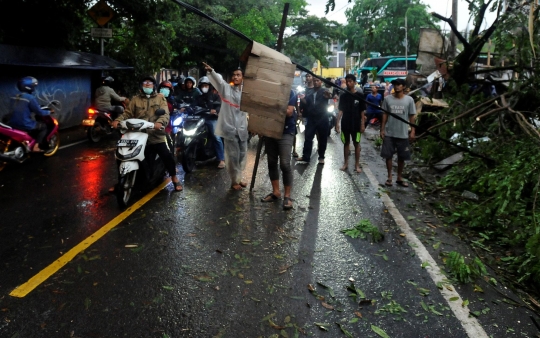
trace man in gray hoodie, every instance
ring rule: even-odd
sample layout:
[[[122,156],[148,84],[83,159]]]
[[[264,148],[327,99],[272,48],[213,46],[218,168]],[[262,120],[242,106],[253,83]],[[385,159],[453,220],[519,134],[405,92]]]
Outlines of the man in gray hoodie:
[[[232,86],[224,80],[222,76],[214,71],[211,66],[203,62],[204,67],[207,71],[207,76],[214,87],[219,93],[222,103],[215,131],[216,135],[223,137],[224,141],[225,159],[227,170],[231,179],[231,188],[235,190],[240,190],[248,185],[243,179],[243,174],[246,164],[248,132],[247,127],[247,113],[240,110],[240,106],[243,82],[243,73],[241,69],[234,70],[232,76]]]

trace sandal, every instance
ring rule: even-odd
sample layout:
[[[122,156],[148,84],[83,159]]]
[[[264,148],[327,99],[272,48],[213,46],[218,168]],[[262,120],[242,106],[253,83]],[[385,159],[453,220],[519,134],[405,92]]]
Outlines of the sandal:
[[[271,193],[262,198],[261,197],[261,202],[273,202],[279,199],[279,197],[272,193]]]
[[[385,185],[388,186],[392,186],[393,185],[392,180],[386,180]]]
[[[172,182],[174,186],[174,191],[179,192],[183,191],[183,188],[180,182],[179,181],[177,182],[172,181]],[[180,187],[180,189],[177,188]]]
[[[407,187],[410,185],[405,181],[397,180],[399,181],[396,181],[397,184],[403,186],[403,187]]]
[[[240,182],[239,185],[244,188],[247,187],[247,183],[245,182]]]
[[[292,209],[293,207],[292,199],[289,197],[284,197],[283,202],[283,209],[286,210]]]

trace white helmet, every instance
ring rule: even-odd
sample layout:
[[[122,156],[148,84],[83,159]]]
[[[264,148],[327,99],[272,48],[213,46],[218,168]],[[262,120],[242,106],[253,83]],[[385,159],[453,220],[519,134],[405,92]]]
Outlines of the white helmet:
[[[198,84],[199,88],[202,84],[206,84],[211,85],[211,82],[210,82],[208,77],[207,76],[203,76],[203,77],[199,79],[199,86]]]
[[[193,88],[195,88],[197,84],[197,82],[194,77],[190,76],[189,76],[185,78],[184,82],[185,84],[185,81],[189,80],[193,82]]]

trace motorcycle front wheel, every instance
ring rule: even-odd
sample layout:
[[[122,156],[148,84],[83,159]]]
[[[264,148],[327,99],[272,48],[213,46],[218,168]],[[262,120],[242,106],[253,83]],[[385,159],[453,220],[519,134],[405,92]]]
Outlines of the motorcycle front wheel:
[[[94,143],[96,143],[100,141],[102,136],[101,135],[101,129],[102,127],[100,123],[96,122],[91,126],[87,129],[87,136],[90,141]]]
[[[197,151],[197,147],[195,145],[189,152],[185,152],[182,157],[182,165],[185,172],[185,173],[189,173],[193,171],[195,167],[195,159]]]
[[[135,180],[137,171],[132,171],[127,174],[121,177],[115,191],[118,203],[121,208],[125,208],[128,206],[132,196],[135,183]]]
[[[60,143],[60,139],[59,134],[60,133],[56,132],[51,136],[51,138],[48,142],[49,146],[49,150],[47,150],[44,154],[44,156],[49,157],[54,155],[58,151]]]

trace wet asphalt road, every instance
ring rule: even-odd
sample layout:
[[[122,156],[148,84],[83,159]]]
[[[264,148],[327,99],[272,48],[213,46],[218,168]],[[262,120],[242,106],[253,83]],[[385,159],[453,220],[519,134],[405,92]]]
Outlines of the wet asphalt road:
[[[326,164],[317,166],[315,153],[311,165],[296,164],[293,194],[295,209],[283,212],[281,202],[261,203],[259,199],[270,191],[264,155],[261,161],[254,191],[231,192],[226,172],[211,165],[201,165],[191,175],[183,175],[185,191],[176,194],[170,185],[24,298],[12,298],[9,293],[121,213],[113,196],[106,193],[116,177],[114,162],[114,140],[94,145],[84,143],[60,150],[52,159],[34,158],[20,166],[8,166],[0,176],[0,337],[348,337],[378,337],[377,326],[391,337],[467,337],[466,333],[382,203],[380,194],[388,193],[434,257],[439,258],[435,243],[450,251],[459,245],[449,233],[426,227],[424,219],[437,226],[437,219],[421,204],[422,196],[409,189],[394,187],[387,189],[371,185],[367,175],[340,171],[342,147],[336,134],[328,145]],[[484,293],[474,292],[473,285],[456,286],[462,298],[469,300],[471,311],[481,311],[478,320],[492,337],[534,337],[536,333],[527,310],[501,301],[500,293],[510,293],[501,286],[497,292],[479,280]],[[368,239],[351,239],[339,231],[367,218],[385,234],[383,242],[373,243]],[[386,179],[383,164],[370,142],[363,139],[363,160],[381,183]],[[251,179],[257,138],[251,141],[246,178]],[[351,297],[351,280],[370,302]]]

